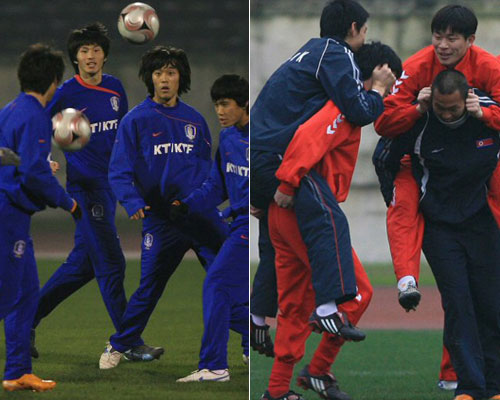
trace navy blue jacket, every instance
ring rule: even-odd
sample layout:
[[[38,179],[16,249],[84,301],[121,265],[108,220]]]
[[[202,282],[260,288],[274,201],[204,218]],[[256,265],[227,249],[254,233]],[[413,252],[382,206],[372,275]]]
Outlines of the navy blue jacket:
[[[385,150],[379,148],[378,160],[384,159],[387,170],[397,171],[402,154],[411,154],[413,174],[420,188],[420,208],[425,218],[433,221],[454,224],[462,223],[477,213],[487,205],[488,182],[497,165],[500,146],[499,132],[487,127],[484,122],[467,115],[463,124],[455,128],[451,128],[442,123],[431,110],[419,120],[411,130],[393,141],[385,141]],[[481,106],[487,107],[496,103],[476,90],[480,98]]]
[[[17,168],[13,166],[1,166],[0,171],[0,190],[9,198],[10,202],[30,214],[44,209],[46,205],[53,207],[61,207],[69,211],[73,205],[73,201],[53,175],[49,165],[48,159],[51,149],[52,123],[45,110],[37,99],[22,92],[17,98],[5,106],[0,112],[0,147],[9,147],[21,157],[21,165]]]
[[[330,99],[334,102],[350,122],[356,125],[363,126],[373,122],[383,111],[382,97],[374,91],[365,91],[359,69],[355,61],[354,56],[347,43],[339,39],[327,38],[313,38],[273,73],[258,96],[251,110],[251,135],[252,149],[267,151],[283,154],[298,127],[312,116]]]
[[[149,97],[127,113],[120,123],[109,166],[109,181],[114,194],[130,216],[146,205],[151,206],[153,211],[163,214],[172,200],[185,197],[202,184],[209,174],[211,166],[211,139],[209,129],[202,115],[192,107],[179,100],[175,107],[166,107],[154,101]]]
[[[202,186],[194,191],[184,200],[188,205],[191,212],[201,212],[206,209],[213,208],[229,198],[230,206],[223,211],[224,216],[231,216],[237,220],[243,219],[248,221],[249,187],[249,144],[248,140],[249,130],[247,124],[242,131],[235,126],[221,130],[219,145],[213,165],[209,176]]]
[[[128,111],[128,104],[126,94],[120,81],[111,75],[103,74],[101,83],[97,86],[87,84],[77,75],[65,82],[57,91],[53,99],[47,108],[51,116],[66,108],[74,108],[83,112],[91,123],[92,136],[89,142],[83,149],[73,152],[65,152],[67,163],[67,190],[77,190],[82,188],[93,189],[109,189],[108,176],[108,165],[118,126],[121,119]]]

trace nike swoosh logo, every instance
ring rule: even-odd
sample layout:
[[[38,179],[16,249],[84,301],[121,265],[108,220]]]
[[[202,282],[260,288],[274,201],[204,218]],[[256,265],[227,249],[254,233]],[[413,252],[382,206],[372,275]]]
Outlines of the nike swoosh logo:
[[[242,235],[239,237],[245,240],[248,240],[248,237],[244,235]]]
[[[159,132],[152,133],[152,136],[155,137],[159,136],[164,133],[161,131]]]
[[[432,153],[438,153],[444,150],[444,148],[438,148],[440,149],[435,149],[430,152]]]
[[[38,142],[41,143],[45,143],[47,142],[43,139],[39,139]]]

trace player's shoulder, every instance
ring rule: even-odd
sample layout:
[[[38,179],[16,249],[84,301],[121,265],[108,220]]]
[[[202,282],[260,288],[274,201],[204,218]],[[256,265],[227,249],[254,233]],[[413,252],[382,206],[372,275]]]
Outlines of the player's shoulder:
[[[123,85],[122,84],[120,80],[112,75],[107,74],[103,74],[102,76],[102,80],[101,85],[103,87],[121,92],[124,91]]]
[[[481,68],[481,69],[486,68],[496,70],[500,72],[500,59],[494,55],[478,46],[474,45],[470,49],[470,56],[471,62]]]
[[[409,57],[403,64],[403,68],[406,70],[414,70],[416,71],[420,69],[424,66],[430,66],[433,64],[435,56],[435,52],[433,47],[434,46],[430,45],[418,51]]]
[[[204,118],[202,114],[194,107],[190,105],[179,99],[178,102],[177,108],[177,112],[187,118],[194,122],[202,123],[206,123]]]

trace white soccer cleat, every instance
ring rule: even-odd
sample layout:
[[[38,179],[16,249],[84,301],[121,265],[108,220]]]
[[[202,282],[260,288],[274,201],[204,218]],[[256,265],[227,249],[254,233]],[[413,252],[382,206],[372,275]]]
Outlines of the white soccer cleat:
[[[443,380],[439,380],[437,385],[439,389],[443,390],[447,390],[449,391],[454,390],[456,389],[458,385],[457,381],[451,381]]]
[[[183,378],[178,379],[176,382],[225,382],[230,380],[230,377],[228,369],[218,370],[213,370],[203,369],[194,371],[189,375]]]
[[[104,370],[114,368],[119,364],[122,354],[112,348],[111,344],[108,342],[103,353],[101,355],[99,362],[99,369]]]

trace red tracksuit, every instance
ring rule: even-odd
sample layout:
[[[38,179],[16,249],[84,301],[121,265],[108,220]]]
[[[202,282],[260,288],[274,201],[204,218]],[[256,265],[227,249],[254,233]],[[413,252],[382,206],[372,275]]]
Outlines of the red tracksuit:
[[[308,326],[308,319],[315,307],[315,296],[311,281],[311,270],[306,247],[301,237],[294,211],[278,207],[275,202],[269,207],[269,227],[271,239],[276,252],[275,262],[277,277],[279,313],[275,345],[275,358],[269,384],[269,392],[274,397],[278,397],[284,393],[288,392],[294,366],[304,355],[306,340],[311,332]],[[279,189],[286,193],[292,193],[306,174],[313,169],[326,179],[328,185],[339,202],[344,201],[348,193],[358,153],[361,129],[348,122],[332,101],[328,101],[324,107],[302,125],[298,129],[288,147],[276,176],[282,183]],[[339,309],[346,312],[351,322],[356,324],[366,309],[372,297],[372,288],[367,276],[353,249],[355,275],[358,289],[356,298],[342,304]],[[344,341],[333,335],[325,333],[310,363],[310,374],[321,375],[328,373]]]
[[[409,159],[404,159],[395,181],[394,197],[387,213],[387,231],[395,273],[398,280],[404,276],[411,275],[418,281],[420,266],[420,259],[424,227],[424,221],[418,209],[419,190],[412,176]],[[375,129],[381,136],[394,137],[409,130],[422,115],[417,111],[415,102],[421,89],[430,86],[438,73],[446,69],[439,61],[432,46],[428,46],[409,58],[403,65],[404,72],[394,85],[392,94],[384,100],[385,111],[375,122]],[[496,102],[500,101],[500,64],[494,56],[482,49],[473,45],[455,68],[466,76],[469,85],[489,94]],[[500,171],[500,167],[497,167],[490,181],[489,204],[496,219],[500,222]],[[496,107],[483,108],[483,120],[489,126],[500,131],[500,108]],[[447,353],[444,349],[440,379],[457,380]]]

